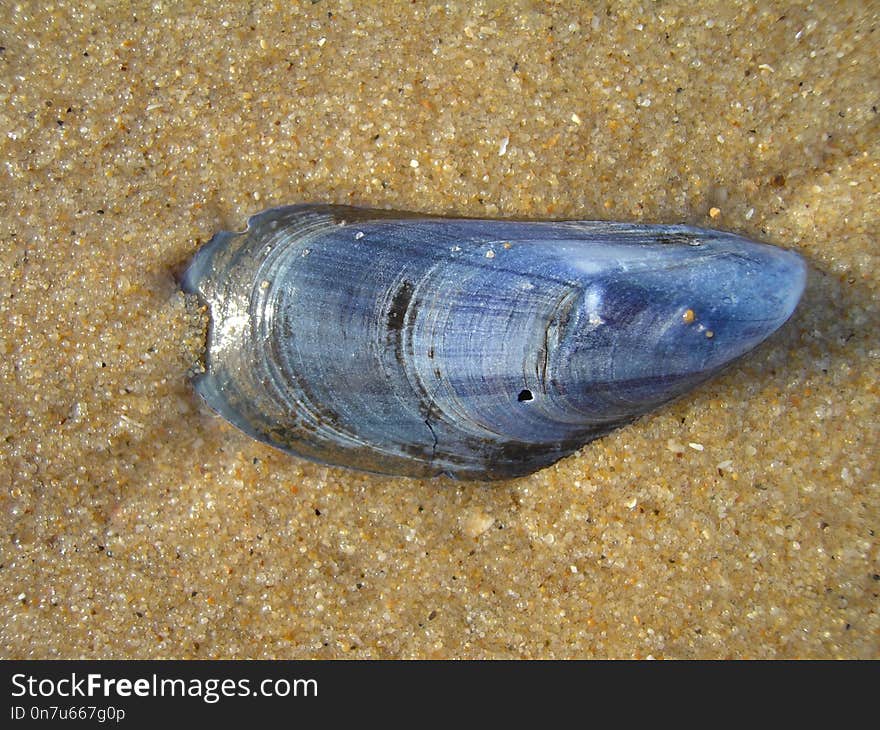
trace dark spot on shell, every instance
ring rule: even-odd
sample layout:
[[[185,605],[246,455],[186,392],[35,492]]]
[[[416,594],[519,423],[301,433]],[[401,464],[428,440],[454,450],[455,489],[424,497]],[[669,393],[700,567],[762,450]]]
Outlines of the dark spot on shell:
[[[702,243],[696,234],[685,232],[675,232],[673,233],[664,233],[657,236],[656,242],[664,245],[679,245],[700,246]]]
[[[398,332],[403,329],[405,316],[411,300],[413,292],[413,287],[411,283],[407,281],[403,281],[392,299],[387,318],[387,325],[389,330]]]

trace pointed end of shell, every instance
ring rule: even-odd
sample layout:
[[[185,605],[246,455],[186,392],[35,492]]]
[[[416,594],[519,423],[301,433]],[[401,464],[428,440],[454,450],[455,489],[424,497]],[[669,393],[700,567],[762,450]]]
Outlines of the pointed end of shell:
[[[780,326],[792,316],[805,290],[807,279],[807,266],[805,260],[795,252],[787,250],[779,249],[778,257],[779,261],[778,271],[775,275],[778,279],[780,292],[782,296],[779,304]]]
[[[793,251],[763,245],[759,261],[760,267],[756,274],[743,281],[742,288],[744,296],[752,299],[751,308],[756,318],[763,325],[756,327],[755,334],[758,342],[769,337],[791,318],[805,290],[807,278],[807,265],[803,258]]]
[[[752,244],[752,249],[747,255],[750,260],[734,280],[735,303],[731,305],[721,304],[717,312],[719,328],[715,353],[706,361],[716,367],[721,367],[741,356],[767,339],[785,324],[793,315],[805,289],[807,278],[807,265],[803,258],[795,252],[763,244]],[[711,329],[711,323],[707,323],[706,336]]]

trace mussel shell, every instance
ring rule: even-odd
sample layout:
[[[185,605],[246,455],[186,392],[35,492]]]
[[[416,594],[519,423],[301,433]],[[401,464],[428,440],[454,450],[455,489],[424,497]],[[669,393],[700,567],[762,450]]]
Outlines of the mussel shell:
[[[441,218],[340,206],[298,205],[268,210],[251,218],[244,233],[220,232],[197,253],[184,277],[184,290],[201,295],[211,314],[204,372],[195,377],[195,388],[213,410],[256,439],[311,460],[387,474],[422,476],[444,473],[463,479],[499,479],[527,474],[557,461],[589,441],[688,391],[761,342],[790,317],[805,286],[805,266],[797,254],[728,233],[689,227],[582,221],[543,222]]]

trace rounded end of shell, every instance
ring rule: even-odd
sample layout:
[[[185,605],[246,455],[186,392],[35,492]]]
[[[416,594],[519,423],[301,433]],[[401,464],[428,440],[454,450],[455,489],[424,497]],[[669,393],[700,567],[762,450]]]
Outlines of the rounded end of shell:
[[[220,231],[197,251],[182,277],[180,282],[181,288],[185,293],[198,295],[207,300],[213,275],[217,269],[216,258],[227,248],[229,241],[240,234],[227,231]]]

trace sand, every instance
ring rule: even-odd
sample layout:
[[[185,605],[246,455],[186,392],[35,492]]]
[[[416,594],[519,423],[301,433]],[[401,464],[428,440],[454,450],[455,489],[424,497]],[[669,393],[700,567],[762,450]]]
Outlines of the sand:
[[[877,2],[771,3],[389,2],[129,3],[0,2],[0,635],[0,656],[19,658],[877,658],[880,654],[880,471],[878,467],[878,216],[880,208],[880,6]],[[195,250],[219,229],[241,229],[248,216],[270,205],[316,201],[478,216],[572,217],[687,223],[730,230],[799,251],[810,264],[808,291],[792,320],[765,344],[701,389],[535,475],[494,485],[372,476],[306,462],[252,441],[214,415],[194,396],[185,374],[199,357],[206,322],[197,304],[180,294],[176,279]]]

